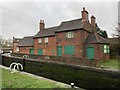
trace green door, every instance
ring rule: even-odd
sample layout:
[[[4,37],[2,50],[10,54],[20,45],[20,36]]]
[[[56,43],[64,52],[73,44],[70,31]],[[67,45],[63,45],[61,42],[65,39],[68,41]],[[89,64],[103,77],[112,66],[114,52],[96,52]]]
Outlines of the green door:
[[[30,50],[30,54],[34,54],[34,49],[31,48]]]
[[[62,56],[62,46],[57,46],[57,54],[58,56]]]
[[[87,47],[87,59],[94,59],[94,47]]]
[[[43,49],[38,49],[38,55],[43,55]]]

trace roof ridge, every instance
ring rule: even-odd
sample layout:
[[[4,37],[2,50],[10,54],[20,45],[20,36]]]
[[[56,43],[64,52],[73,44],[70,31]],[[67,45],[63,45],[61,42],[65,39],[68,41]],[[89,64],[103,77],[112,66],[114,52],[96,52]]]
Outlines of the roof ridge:
[[[34,36],[26,36],[22,38],[32,37]]]
[[[83,18],[76,18],[78,19],[74,19],[66,21],[63,21],[60,23],[65,22],[69,22],[77,20],[81,20]]]
[[[58,27],[60,26],[53,26],[51,27],[50,27],[42,29],[43,30],[53,28]]]

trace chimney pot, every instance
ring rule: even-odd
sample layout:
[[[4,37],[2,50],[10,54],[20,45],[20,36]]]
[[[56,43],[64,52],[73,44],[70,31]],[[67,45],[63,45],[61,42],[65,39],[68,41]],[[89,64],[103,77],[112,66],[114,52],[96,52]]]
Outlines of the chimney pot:
[[[85,7],[83,7],[83,11],[85,11]]]
[[[87,21],[88,19],[88,13],[85,9],[85,7],[83,7],[83,11],[81,11],[82,17],[83,22],[84,21]]]
[[[45,25],[44,20],[41,19],[39,25],[40,30],[41,30],[45,28]]]

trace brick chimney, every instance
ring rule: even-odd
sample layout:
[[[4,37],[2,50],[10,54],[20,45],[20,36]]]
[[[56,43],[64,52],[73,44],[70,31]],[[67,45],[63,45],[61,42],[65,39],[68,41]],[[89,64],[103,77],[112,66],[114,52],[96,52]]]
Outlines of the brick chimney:
[[[84,21],[87,21],[88,19],[88,13],[85,9],[85,7],[83,7],[83,11],[81,11],[82,17],[83,22]]]
[[[45,27],[45,25],[44,20],[40,20],[39,26],[40,30],[44,29]]]
[[[95,28],[96,26],[96,20],[94,19],[96,19],[92,14],[91,19],[91,24],[92,28]]]

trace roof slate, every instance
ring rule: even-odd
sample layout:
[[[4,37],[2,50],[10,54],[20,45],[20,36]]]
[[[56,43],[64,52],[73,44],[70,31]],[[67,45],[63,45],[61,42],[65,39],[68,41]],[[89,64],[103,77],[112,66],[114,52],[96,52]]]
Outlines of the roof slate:
[[[61,23],[56,32],[65,31],[67,31],[81,28],[83,27],[82,23],[82,19],[74,19],[76,20],[65,21]]]
[[[104,43],[102,44],[107,43],[108,43],[105,39],[96,33],[89,33],[89,34],[84,43],[87,44],[91,44],[100,43]]]
[[[25,37],[19,42],[17,46],[19,47],[22,46],[33,46],[33,36],[29,36]]]
[[[88,21],[84,21],[84,24],[81,18],[78,19],[71,20],[69,21],[65,21],[63,22],[58,26],[47,28],[40,30],[34,37],[34,38],[43,37],[55,35],[55,31],[56,32],[68,31],[73,30],[83,28],[88,31],[91,32],[90,29],[91,31],[91,26],[89,22]]]
[[[39,31],[34,37],[35,38],[42,37],[55,35],[55,31],[57,30],[58,26],[53,27],[47,28],[46,28]]]
[[[116,44],[114,45],[120,44],[120,39],[118,38],[106,38],[107,42],[109,42],[111,44]]]
[[[22,38],[13,38],[13,43],[19,43],[20,40],[22,40]]]

